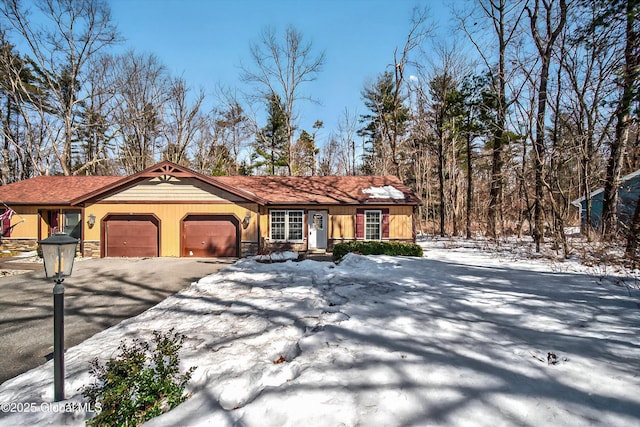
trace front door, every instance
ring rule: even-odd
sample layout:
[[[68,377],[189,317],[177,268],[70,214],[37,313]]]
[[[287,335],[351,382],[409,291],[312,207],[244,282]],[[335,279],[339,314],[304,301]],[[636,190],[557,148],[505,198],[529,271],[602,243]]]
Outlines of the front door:
[[[308,249],[327,249],[327,230],[328,228],[327,223],[328,215],[327,211],[308,211]]]

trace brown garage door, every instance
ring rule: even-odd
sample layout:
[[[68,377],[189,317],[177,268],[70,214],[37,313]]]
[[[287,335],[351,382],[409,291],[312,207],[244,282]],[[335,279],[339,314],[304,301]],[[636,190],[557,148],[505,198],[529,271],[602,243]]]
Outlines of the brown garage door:
[[[191,215],[184,219],[182,223],[182,248],[181,255],[184,257],[192,256],[197,257],[234,257],[238,256],[239,243],[238,224],[238,220],[232,216],[222,215],[218,216],[208,215]]]
[[[142,216],[134,215],[132,216],[114,216],[105,221],[105,257],[159,257],[158,222],[153,216]]]

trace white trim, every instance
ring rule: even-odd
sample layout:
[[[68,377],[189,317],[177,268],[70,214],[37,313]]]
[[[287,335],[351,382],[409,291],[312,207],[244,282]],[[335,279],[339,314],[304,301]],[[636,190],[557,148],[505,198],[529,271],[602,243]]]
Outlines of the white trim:
[[[383,225],[383,213],[381,209],[375,210],[364,210],[364,214],[363,227],[364,227],[363,234],[363,239],[366,241],[381,241],[383,237],[383,233],[382,231]],[[367,213],[377,213],[379,216],[379,239],[373,239],[367,238]]]
[[[620,186],[627,181],[634,178],[640,174],[640,169],[621,177],[619,184]],[[590,200],[598,194],[604,192],[604,186],[598,189],[593,191],[588,195]],[[582,202],[586,200],[585,196],[583,196],[571,202],[571,204],[579,208]]]
[[[269,212],[269,240],[273,242],[286,242],[299,243],[304,242],[304,234],[305,214],[304,210],[300,209],[270,209]],[[273,238],[272,233],[273,230],[272,215],[275,212],[282,212],[285,214],[284,219],[284,227],[285,225],[284,233],[285,239],[277,239]],[[293,212],[300,213],[302,220],[302,228],[300,232],[301,239],[288,239],[290,229],[289,228],[290,225],[289,214]]]
[[[307,235],[308,249],[326,249],[328,244],[328,231],[329,227],[328,214],[328,210],[325,209],[321,210],[313,210],[311,209],[307,211]],[[318,215],[322,218],[322,229],[315,229],[315,216]]]

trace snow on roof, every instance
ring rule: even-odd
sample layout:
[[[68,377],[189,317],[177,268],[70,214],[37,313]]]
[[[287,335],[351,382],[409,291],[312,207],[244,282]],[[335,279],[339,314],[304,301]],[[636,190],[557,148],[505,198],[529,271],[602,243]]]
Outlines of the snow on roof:
[[[369,198],[390,199],[394,199],[398,200],[406,198],[405,197],[403,192],[390,185],[379,187],[370,187],[361,191],[366,194],[370,194]]]

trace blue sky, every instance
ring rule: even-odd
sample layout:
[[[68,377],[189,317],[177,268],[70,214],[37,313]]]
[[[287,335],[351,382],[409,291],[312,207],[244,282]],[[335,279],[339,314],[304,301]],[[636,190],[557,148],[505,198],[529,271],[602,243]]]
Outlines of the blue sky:
[[[306,103],[297,105],[300,116],[300,127],[309,131],[315,119],[325,121],[325,128],[318,133],[319,143],[336,127],[346,107],[352,113],[366,113],[360,94],[365,82],[372,80],[392,63],[394,49],[403,45],[409,29],[411,11],[415,5],[428,5],[441,30],[448,25],[448,9],[441,0],[426,1],[382,0],[281,0],[110,0],[113,20],[126,40],[120,48],[131,48],[140,53],[155,53],[174,76],[182,76],[194,88],[202,87],[211,95],[218,84],[230,87],[246,87],[239,80],[239,64],[250,62],[249,49],[250,43],[259,41],[260,31],[269,25],[282,34],[288,25],[293,25],[312,43],[316,52],[325,51],[326,61],[317,81],[306,84],[302,89],[304,93],[320,101],[321,105]]]

